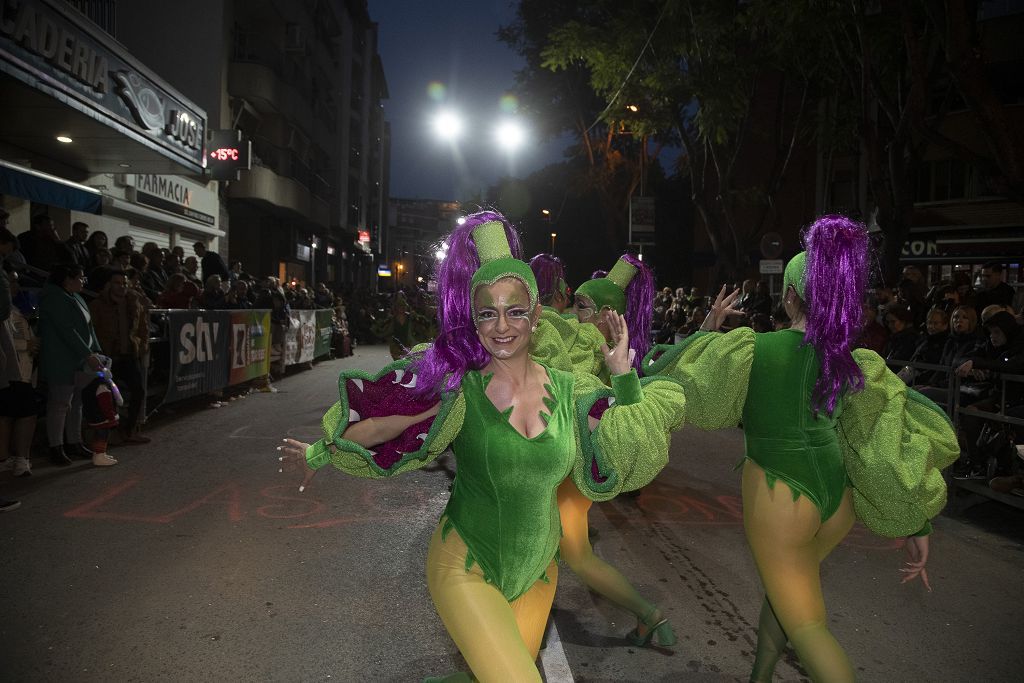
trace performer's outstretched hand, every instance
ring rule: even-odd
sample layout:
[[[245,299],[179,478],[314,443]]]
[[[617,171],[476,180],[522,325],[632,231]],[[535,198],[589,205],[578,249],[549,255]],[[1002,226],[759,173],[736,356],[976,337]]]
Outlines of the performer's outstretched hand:
[[[929,535],[908,537],[905,546],[911,559],[900,571],[905,574],[901,583],[906,583],[920,576],[925,587],[930,592],[931,588],[925,567],[929,554]]]
[[[297,468],[303,472],[303,478],[298,491],[303,492],[311,483],[318,470],[310,468],[306,460],[305,454],[309,444],[286,438],[283,445],[276,448],[281,454],[278,458],[282,465],[278,472],[292,471]]]
[[[605,365],[611,375],[620,375],[629,372],[635,356],[635,351],[629,347],[629,332],[624,316],[613,310],[608,309],[603,312],[604,319],[608,327],[611,338],[612,348],[607,344],[602,344],[601,350],[604,355]]]
[[[727,319],[729,315],[742,315],[743,311],[732,308],[732,304],[736,301],[742,291],[738,289],[727,295],[726,292],[726,285],[723,285],[714,302],[700,329],[702,331],[717,331]]]

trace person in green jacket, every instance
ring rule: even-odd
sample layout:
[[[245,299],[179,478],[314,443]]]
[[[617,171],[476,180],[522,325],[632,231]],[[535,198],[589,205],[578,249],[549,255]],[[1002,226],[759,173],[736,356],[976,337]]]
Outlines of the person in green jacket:
[[[312,445],[286,439],[280,459],[301,464],[305,471],[303,491],[319,467],[329,464],[354,476],[381,478],[423,467],[451,445],[459,469],[449,501],[430,542],[427,560],[427,586],[441,619],[478,681],[541,681],[535,662],[557,583],[556,555],[561,530],[555,490],[569,476],[582,493],[600,501],[648,483],[667,462],[669,434],[682,421],[685,399],[677,382],[664,378],[641,381],[629,361],[629,331],[621,315],[606,313],[614,347],[604,349],[611,390],[589,374],[573,374],[556,334],[543,331],[536,281],[527,264],[512,256],[517,237],[500,213],[483,212],[469,216],[446,240],[450,249],[438,276],[440,336],[426,352],[394,362],[376,376],[355,370],[342,372],[340,399],[323,418],[323,438]],[[589,415],[597,400],[617,399],[598,419]],[[546,342],[555,345],[541,352],[547,363],[538,363],[534,354]],[[470,680],[463,673],[448,680]]]
[[[905,582],[918,577],[928,586],[927,572],[929,520],[940,512],[946,501],[946,487],[940,470],[953,462],[960,451],[949,418],[936,405],[904,384],[875,352],[852,348],[860,333],[868,267],[869,239],[864,225],[842,216],[825,215],[808,228],[804,236],[805,250],[790,261],[784,275],[784,303],[793,325],[788,329],[762,334],[743,327],[728,333],[698,332],[675,346],[656,348],[645,360],[645,374],[673,376],[683,385],[687,398],[686,422],[707,430],[743,424],[746,448],[742,471],[743,527],[765,590],[751,681],[769,681],[788,640],[813,681],[841,682],[854,680],[852,664],[828,627],[820,579],[820,564],[860,518],[873,532],[890,537],[906,537],[910,560],[903,569]],[[703,329],[714,330],[732,313],[737,291],[727,296],[723,286]]]
[[[101,370],[100,346],[91,323],[89,308],[81,296],[85,283],[83,269],[77,265],[60,264],[53,267],[41,294],[39,312],[39,331],[41,340],[39,377],[48,384],[47,410],[46,419],[51,462],[59,466],[71,465],[70,456],[93,460],[93,465],[104,466],[116,464],[116,460],[105,454],[95,455],[82,444],[82,403],[80,393],[76,388],[76,373]]]

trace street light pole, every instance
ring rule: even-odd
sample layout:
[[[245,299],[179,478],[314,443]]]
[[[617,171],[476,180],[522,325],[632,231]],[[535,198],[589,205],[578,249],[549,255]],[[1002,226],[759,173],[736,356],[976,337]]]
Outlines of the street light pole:
[[[555,241],[557,236],[557,232],[552,232],[551,234],[550,232],[551,242],[551,254],[554,255],[555,253]]]

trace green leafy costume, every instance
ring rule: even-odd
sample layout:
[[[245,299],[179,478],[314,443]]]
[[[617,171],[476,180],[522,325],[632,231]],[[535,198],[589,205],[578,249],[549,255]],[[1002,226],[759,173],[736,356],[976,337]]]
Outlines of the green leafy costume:
[[[708,431],[743,424],[747,457],[763,468],[771,482],[783,479],[797,495],[805,495],[816,505],[824,522],[832,516],[847,486],[852,487],[856,514],[872,531],[887,537],[905,536],[929,530],[929,520],[940,512],[946,502],[946,489],[940,470],[953,462],[960,453],[950,420],[938,406],[903,383],[876,353],[862,348],[852,352],[865,377],[864,390],[846,393],[833,415],[813,414],[810,395],[821,368],[813,347],[803,344],[803,334],[793,330],[757,334],[745,327],[726,333],[697,333],[677,345],[655,347],[645,360],[648,376],[668,376],[680,381],[688,398],[686,422]]]

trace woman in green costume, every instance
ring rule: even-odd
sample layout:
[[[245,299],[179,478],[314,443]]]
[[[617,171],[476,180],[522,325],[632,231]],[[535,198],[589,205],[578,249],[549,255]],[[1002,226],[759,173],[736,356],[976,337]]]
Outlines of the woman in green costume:
[[[483,212],[471,216],[447,238],[449,252],[439,271],[439,338],[424,353],[395,362],[374,377],[356,370],[342,373],[340,399],[323,418],[323,438],[309,445],[286,439],[281,459],[302,462],[306,468],[303,490],[319,467],[328,464],[356,476],[380,478],[425,466],[451,445],[459,468],[451,497],[431,540],[427,560],[427,585],[441,619],[478,680],[540,681],[535,663],[557,580],[556,554],[560,533],[556,489],[568,476],[592,499],[605,500],[648,483],[667,462],[669,432],[681,424],[685,399],[677,382],[669,379],[640,380],[628,361],[628,330],[620,316],[607,315],[614,347],[602,349],[611,377],[611,390],[589,375],[574,375],[558,336],[541,325],[536,283],[528,265],[511,255],[519,250],[518,237],[499,213]],[[589,415],[594,403],[614,396],[615,402],[597,420]],[[548,363],[540,364],[529,355],[536,350]]]
[[[844,651],[828,629],[819,573],[821,562],[846,535],[858,517],[874,532],[890,537],[906,537],[910,560],[903,569],[905,582],[919,576],[927,587],[928,523],[945,505],[946,491],[940,470],[957,459],[958,446],[949,418],[934,403],[904,385],[875,352],[851,348],[861,329],[861,305],[867,280],[868,238],[865,226],[842,216],[823,216],[804,235],[805,250],[786,266],[784,281],[784,305],[794,324],[788,330],[758,334],[744,327],[725,334],[699,332],[676,346],[656,348],[647,359],[647,374],[672,376],[682,383],[688,399],[686,421],[706,430],[743,424],[746,448],[742,477],[744,529],[765,590],[751,681],[769,681],[787,642],[791,643],[814,681],[853,681],[853,669]],[[713,330],[731,313],[736,292],[727,297],[723,288],[704,327]]]
[[[629,253],[620,258],[606,276],[587,281],[577,289],[573,318],[567,319],[545,305],[542,315],[559,333],[576,367],[576,372],[593,374],[603,382],[608,382],[608,369],[603,361],[601,346],[614,340],[606,321],[615,318],[606,314],[613,313],[627,321],[630,344],[630,363],[638,367],[649,346],[647,339],[655,292],[653,272]],[[588,518],[593,501],[579,490],[570,477],[558,487],[558,503],[563,533],[559,548],[561,558],[587,587],[637,616],[637,627],[625,636],[633,645],[644,646],[653,641],[662,646],[672,646],[678,641],[663,611],[643,597],[620,571],[596,555],[590,542]],[[530,260],[531,267],[537,278],[542,302],[555,299],[566,289],[560,262],[554,263],[542,253]]]

